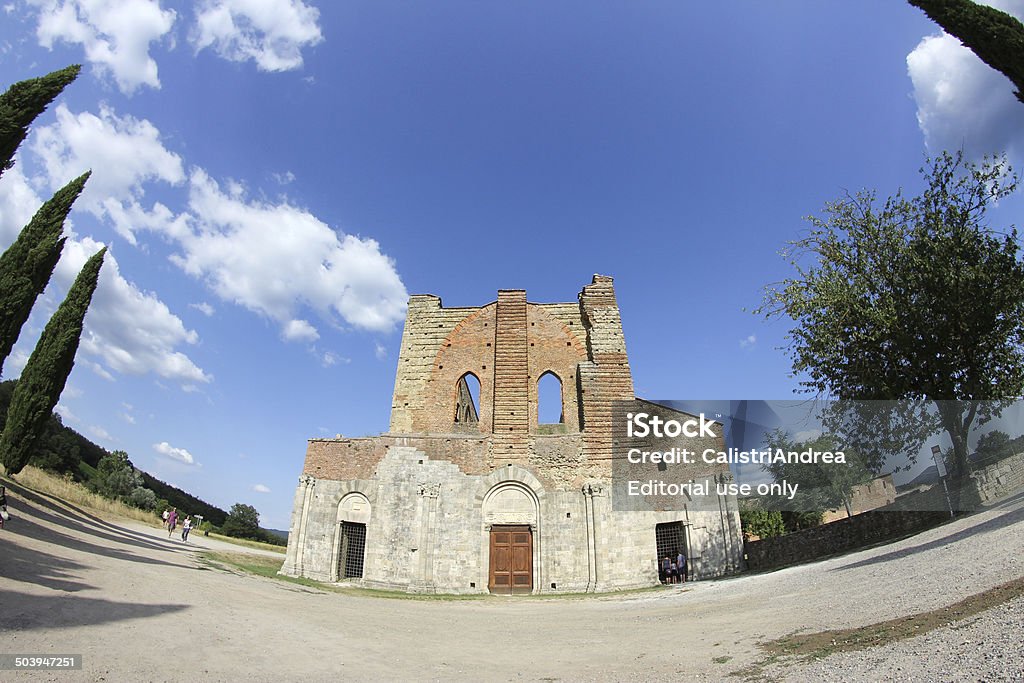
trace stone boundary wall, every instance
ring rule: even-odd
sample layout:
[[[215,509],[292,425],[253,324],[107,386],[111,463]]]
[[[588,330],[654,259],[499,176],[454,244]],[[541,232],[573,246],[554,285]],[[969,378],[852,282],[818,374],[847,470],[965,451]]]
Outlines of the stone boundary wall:
[[[936,526],[950,519],[948,510],[939,509],[913,510],[897,509],[896,504],[830,523],[778,537],[745,542],[745,555],[748,569],[755,571],[767,570],[811,561],[828,556],[861,548],[873,544],[892,540]],[[938,495],[942,495],[942,487],[934,487],[932,491],[938,490]]]
[[[981,503],[986,504],[992,501],[1024,488],[1024,453],[1019,453],[971,474]]]

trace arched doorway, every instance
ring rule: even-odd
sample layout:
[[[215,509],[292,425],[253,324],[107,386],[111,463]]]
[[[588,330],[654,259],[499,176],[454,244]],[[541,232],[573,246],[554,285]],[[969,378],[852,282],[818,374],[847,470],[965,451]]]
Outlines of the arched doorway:
[[[489,592],[499,594],[529,594],[534,592],[536,569],[539,557],[535,549],[535,533],[539,516],[537,498],[534,492],[520,482],[512,481],[499,483],[489,491],[484,500],[482,510],[486,533],[488,566],[487,571]]]
[[[354,492],[344,496],[338,504],[338,533],[336,547],[335,572],[335,580],[362,579],[364,572],[366,537],[366,531],[371,515],[371,507],[368,499],[362,493]]]

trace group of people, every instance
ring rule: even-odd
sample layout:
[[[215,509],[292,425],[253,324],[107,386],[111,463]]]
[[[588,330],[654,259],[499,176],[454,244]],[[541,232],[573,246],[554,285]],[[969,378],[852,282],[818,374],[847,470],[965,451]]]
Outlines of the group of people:
[[[674,584],[688,581],[688,575],[687,558],[684,552],[680,550],[674,559],[668,554],[661,560],[660,571],[659,573],[661,582],[667,584]]]
[[[179,515],[175,507],[163,512],[164,525],[168,530],[168,538],[171,538],[178,524]],[[181,525],[181,541],[187,541],[192,525],[191,516],[187,515]]]

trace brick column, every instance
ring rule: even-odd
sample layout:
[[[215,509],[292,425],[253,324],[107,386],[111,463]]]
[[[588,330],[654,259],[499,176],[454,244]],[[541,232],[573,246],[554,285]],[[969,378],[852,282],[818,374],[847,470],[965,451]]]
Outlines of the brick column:
[[[495,464],[514,463],[524,463],[528,460],[529,426],[529,385],[526,294],[524,290],[499,290],[497,300],[494,363],[493,425],[494,445],[493,455]]]
[[[634,397],[632,380],[618,306],[616,301],[612,278],[595,274],[592,284],[585,287],[579,297],[581,313],[587,333],[589,361],[581,363],[579,369],[585,448],[588,458],[594,461],[606,461],[610,473],[612,450],[612,406],[615,401],[631,401]]]

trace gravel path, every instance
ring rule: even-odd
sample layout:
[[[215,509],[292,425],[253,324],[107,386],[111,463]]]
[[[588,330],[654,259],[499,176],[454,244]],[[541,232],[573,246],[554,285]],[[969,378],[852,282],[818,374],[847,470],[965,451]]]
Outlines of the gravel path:
[[[0,672],[2,680],[161,681],[403,680],[718,681],[765,658],[758,643],[799,631],[855,627],[941,607],[1024,575],[1024,494],[983,512],[896,543],[801,567],[719,581],[699,582],[641,593],[550,599],[495,598],[476,601],[400,600],[334,594],[273,580],[208,569],[196,556],[196,546],[217,543],[199,536],[188,546],[153,528],[101,520],[42,496],[9,491],[13,520],[0,534],[0,653],[82,653],[84,670],[57,674]],[[1020,599],[952,627],[874,650],[769,671],[774,677],[797,680],[1018,680],[1021,676]]]
[[[845,681],[852,683],[873,683],[877,681],[898,681],[913,683],[1024,681],[1024,598],[1018,598],[979,615],[915,638],[857,653],[844,653],[833,655],[814,663],[790,669],[774,666],[769,674],[792,682]]]

